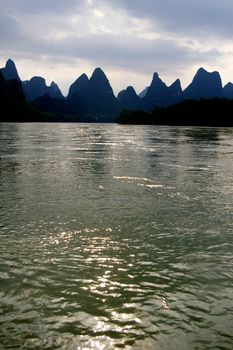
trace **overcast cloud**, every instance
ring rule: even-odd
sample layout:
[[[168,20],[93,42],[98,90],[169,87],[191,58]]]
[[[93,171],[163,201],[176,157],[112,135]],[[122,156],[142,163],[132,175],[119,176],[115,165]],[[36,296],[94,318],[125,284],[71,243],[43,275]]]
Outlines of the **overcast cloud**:
[[[134,85],[138,92],[150,83],[153,72],[157,71],[163,80],[168,84],[172,83],[177,77],[181,78],[184,87],[188,84],[199,67],[203,66],[208,70],[219,70],[224,82],[233,81],[233,46],[232,42],[233,32],[233,2],[229,0],[218,1],[214,0],[95,0],[42,0],[38,1],[26,0],[0,0],[0,60],[2,67],[9,56],[15,60],[21,79],[28,79],[34,75],[40,75],[45,77],[49,84],[52,79],[57,82],[65,93],[72,82],[81,74],[85,72],[90,76],[94,68],[98,66],[103,68],[109,79],[116,93],[128,85]]]

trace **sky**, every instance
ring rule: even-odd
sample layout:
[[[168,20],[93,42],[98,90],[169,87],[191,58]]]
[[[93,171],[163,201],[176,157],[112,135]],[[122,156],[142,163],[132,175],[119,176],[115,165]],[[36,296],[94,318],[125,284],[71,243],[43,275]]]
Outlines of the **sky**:
[[[203,67],[209,71],[219,71],[224,84],[233,80],[233,0],[72,0],[0,0],[0,67],[4,66],[7,59],[12,58],[15,62],[21,79],[26,80],[36,75],[43,76],[49,85],[54,80],[66,96],[69,86],[84,72],[90,77],[96,67],[102,68],[107,76],[116,94],[129,85],[133,85],[138,93],[150,84],[153,73],[157,72],[163,81],[168,85],[180,77],[183,89],[188,85],[199,67]]]

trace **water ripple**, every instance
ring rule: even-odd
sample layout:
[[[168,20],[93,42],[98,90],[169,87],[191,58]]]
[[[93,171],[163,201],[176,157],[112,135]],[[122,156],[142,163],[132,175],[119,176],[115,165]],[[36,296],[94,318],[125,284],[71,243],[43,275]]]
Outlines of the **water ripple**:
[[[48,349],[151,349],[185,350],[190,349],[233,349],[232,329],[233,315],[232,300],[233,264],[232,245],[232,161],[231,156],[232,134],[224,129],[208,129],[176,128],[160,128],[83,125],[11,125],[0,125],[0,177],[1,213],[0,236],[0,349]]]

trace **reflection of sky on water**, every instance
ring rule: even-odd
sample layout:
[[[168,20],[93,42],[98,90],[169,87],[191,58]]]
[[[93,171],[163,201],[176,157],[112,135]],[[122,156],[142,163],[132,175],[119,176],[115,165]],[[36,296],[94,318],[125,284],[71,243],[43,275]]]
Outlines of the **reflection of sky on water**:
[[[191,343],[199,345],[207,339],[210,350],[214,333],[219,343],[222,338],[232,341],[231,332],[232,276],[232,142],[230,131],[224,129],[210,130],[209,138],[205,128],[129,127],[102,125],[16,125],[0,125],[0,164],[1,220],[0,277],[4,282],[0,300],[0,321],[3,327],[4,340],[18,345],[23,336],[27,348],[112,349],[117,347],[139,349],[169,348],[186,350]]]

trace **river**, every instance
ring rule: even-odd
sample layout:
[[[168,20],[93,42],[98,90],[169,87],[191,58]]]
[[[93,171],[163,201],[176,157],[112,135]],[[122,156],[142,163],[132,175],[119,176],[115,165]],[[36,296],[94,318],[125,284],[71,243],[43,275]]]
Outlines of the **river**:
[[[0,305],[0,349],[46,350],[113,349],[184,350],[233,349],[233,128],[208,128],[104,125],[96,124],[0,124]]]

